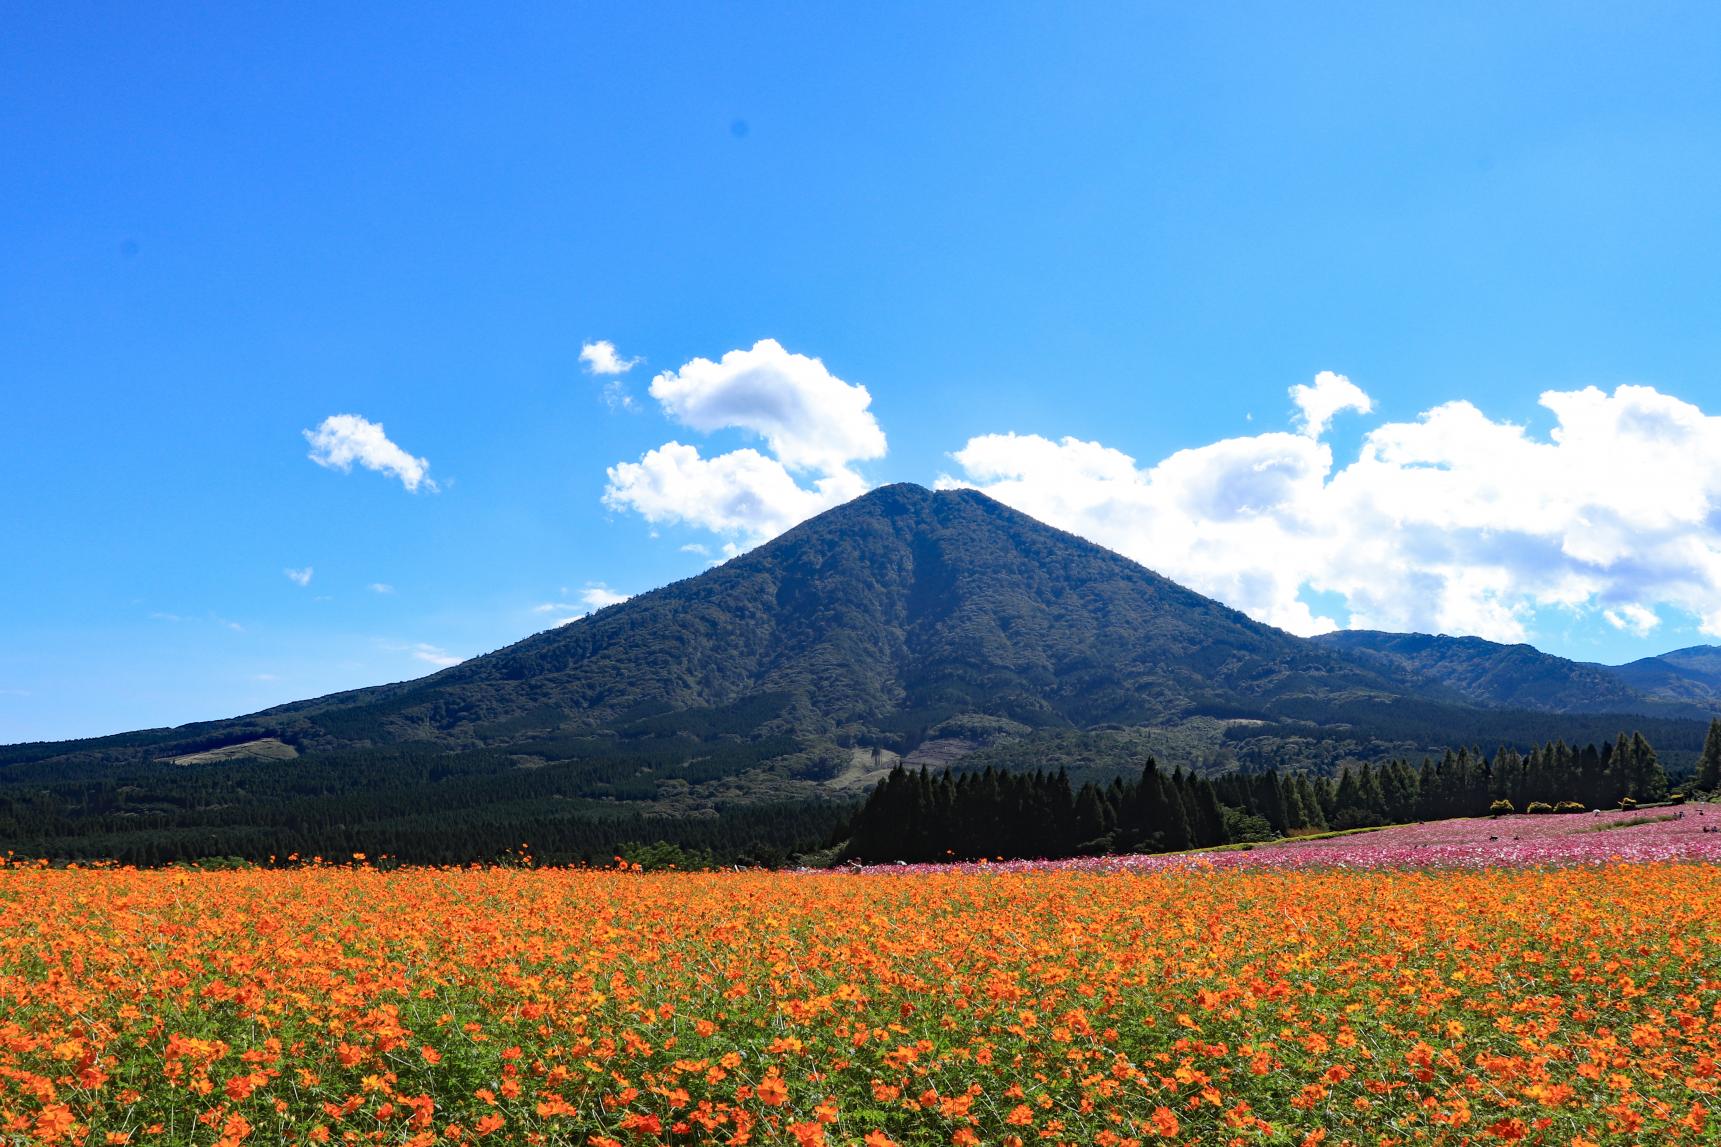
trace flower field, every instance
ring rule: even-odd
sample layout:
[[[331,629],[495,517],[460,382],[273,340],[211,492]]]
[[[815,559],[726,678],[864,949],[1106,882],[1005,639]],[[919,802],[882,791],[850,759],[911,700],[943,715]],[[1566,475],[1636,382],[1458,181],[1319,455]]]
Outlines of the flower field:
[[[1255,866],[1138,873],[968,871],[901,876],[344,868],[196,872],[0,869],[0,1141],[24,1144],[519,1143],[930,1144],[1711,1143],[1721,1035],[1721,867],[1687,863],[1601,864],[1565,868],[1401,870]]]
[[[1576,815],[1511,815],[1494,818],[1467,818],[1398,825],[1362,832],[1212,851],[1005,861],[989,866],[997,871],[1154,872],[1214,868],[1304,868],[1396,869],[1410,867],[1468,868],[1597,865],[1631,862],[1698,861],[1721,864],[1721,805],[1690,805],[1678,809],[1658,808],[1643,812],[1608,811]],[[963,864],[872,865],[865,872],[907,874],[962,871],[972,866]]]

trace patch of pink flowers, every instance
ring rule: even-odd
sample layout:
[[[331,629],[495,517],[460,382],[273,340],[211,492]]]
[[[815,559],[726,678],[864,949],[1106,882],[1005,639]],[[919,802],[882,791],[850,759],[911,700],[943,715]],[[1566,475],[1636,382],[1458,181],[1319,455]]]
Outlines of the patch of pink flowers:
[[[850,870],[868,873],[921,873],[983,869],[1004,872],[1054,871],[1143,872],[1245,867],[1366,869],[1440,867],[1464,868],[1562,866],[1678,861],[1721,862],[1721,805],[1691,805],[1631,812],[1527,815],[1461,819],[1398,826],[1321,840],[1285,841],[1220,851],[949,864],[879,865]],[[1639,824],[1624,823],[1651,817],[1662,818]]]

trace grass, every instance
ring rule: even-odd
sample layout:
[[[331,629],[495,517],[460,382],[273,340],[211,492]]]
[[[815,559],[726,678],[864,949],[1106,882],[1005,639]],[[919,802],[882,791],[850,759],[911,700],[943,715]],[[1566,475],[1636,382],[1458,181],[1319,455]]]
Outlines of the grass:
[[[1638,816],[1624,820],[1594,826],[1586,831],[1599,832],[1632,827],[1653,823],[1669,821],[1677,819],[1676,814],[1663,814],[1661,815]]]
[[[243,759],[290,760],[297,758],[300,754],[293,746],[275,738],[267,738],[238,744],[225,746],[200,752],[162,759],[176,765],[185,766]]]

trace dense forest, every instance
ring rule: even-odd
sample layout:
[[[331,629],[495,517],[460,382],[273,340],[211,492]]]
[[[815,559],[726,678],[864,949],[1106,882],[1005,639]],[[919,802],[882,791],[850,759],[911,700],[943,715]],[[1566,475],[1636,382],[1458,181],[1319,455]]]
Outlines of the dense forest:
[[[550,763],[494,750],[449,753],[434,745],[402,745],[306,755],[290,761],[235,760],[182,766],[154,761],[61,775],[48,763],[13,765],[0,785],[0,843],[18,855],[70,859],[111,859],[143,866],[219,856],[261,861],[297,853],[302,857],[388,854],[409,863],[478,863],[514,854],[524,843],[540,861],[605,863],[629,842],[663,841],[728,862],[775,864],[836,842],[853,811],[852,804],[827,800],[719,801],[685,812],[658,798],[698,783],[741,774],[795,746],[787,740],[702,742],[679,736],[643,735],[631,740],[560,746],[576,758]]]
[[[1478,815],[1508,808],[1522,812],[1536,806],[1598,808],[1661,800],[1669,796],[1669,779],[1653,748],[1640,732],[1578,749],[1556,740],[1524,753],[1503,747],[1491,758],[1466,748],[1414,767],[1405,760],[1343,768],[1337,777],[1318,777],[1305,772],[1233,772],[1209,778],[1178,769],[1166,774],[1151,757],[1137,779],[1073,787],[1065,770],[1010,774],[989,768],[961,773],[896,768],[873,792],[854,820],[845,856],[867,861],[1021,858],[1180,850],[1270,839],[1286,834]],[[1713,723],[1695,780],[1713,789],[1721,775],[1721,722]]]

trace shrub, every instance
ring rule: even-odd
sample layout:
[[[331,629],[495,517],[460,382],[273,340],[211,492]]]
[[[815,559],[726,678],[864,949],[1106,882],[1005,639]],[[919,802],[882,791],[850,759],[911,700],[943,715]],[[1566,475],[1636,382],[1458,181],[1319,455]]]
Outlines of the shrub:
[[[1277,836],[1270,823],[1259,815],[1229,806],[1222,806],[1223,824],[1226,840],[1233,843],[1250,842],[1265,842],[1274,840]]]
[[[1497,816],[1515,813],[1515,808],[1511,801],[1507,799],[1496,799],[1490,806],[1489,811],[1490,815]]]
[[[1560,813],[1582,813],[1588,811],[1585,805],[1581,802],[1567,800],[1558,802],[1555,807],[1555,812]]]
[[[1525,811],[1530,814],[1541,814],[1552,813],[1555,807],[1545,802],[1537,801],[1529,804]]]
[[[1619,807],[1624,810],[1628,810],[1635,809],[1638,804],[1637,799],[1627,796],[1622,798],[1619,803]]]
[[[1669,804],[1680,805],[1686,802],[1686,795],[1682,792],[1674,792],[1669,795],[1668,800]]]
[[[617,851],[618,858],[639,866],[644,871],[678,870],[689,871],[709,869],[713,867],[713,859],[708,852],[684,849],[677,844],[659,840],[648,845],[635,842],[622,845]]]

